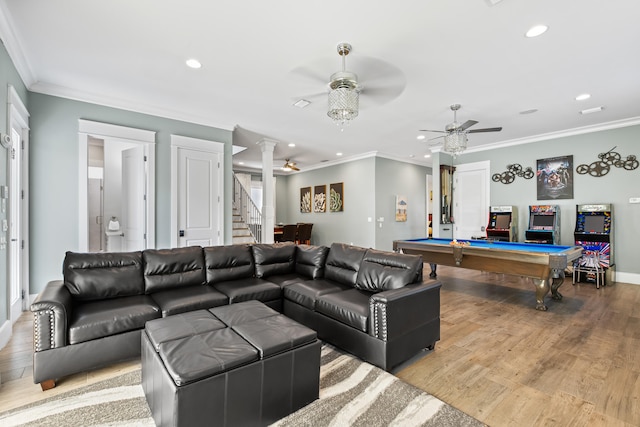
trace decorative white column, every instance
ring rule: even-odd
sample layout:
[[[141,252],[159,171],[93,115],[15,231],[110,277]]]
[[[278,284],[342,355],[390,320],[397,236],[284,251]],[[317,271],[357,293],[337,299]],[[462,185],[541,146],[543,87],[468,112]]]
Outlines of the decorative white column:
[[[262,187],[263,191],[262,204],[262,226],[261,239],[263,243],[274,243],[274,237],[275,213],[273,165],[273,153],[277,142],[269,139],[262,139],[256,143],[260,145],[262,153]]]

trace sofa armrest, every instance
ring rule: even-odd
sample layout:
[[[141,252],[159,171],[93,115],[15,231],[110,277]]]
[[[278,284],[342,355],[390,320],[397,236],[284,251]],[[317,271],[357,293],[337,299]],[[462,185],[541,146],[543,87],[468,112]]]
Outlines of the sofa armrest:
[[[398,289],[394,289],[373,294],[369,301],[369,330],[370,335],[384,341],[389,341],[440,317],[440,294],[441,282],[430,280],[424,283],[408,285]]]
[[[38,295],[31,305],[31,310],[34,314],[34,351],[37,352],[65,346],[67,342],[68,322],[71,314],[72,304],[72,296],[62,280],[49,281],[43,290]]]

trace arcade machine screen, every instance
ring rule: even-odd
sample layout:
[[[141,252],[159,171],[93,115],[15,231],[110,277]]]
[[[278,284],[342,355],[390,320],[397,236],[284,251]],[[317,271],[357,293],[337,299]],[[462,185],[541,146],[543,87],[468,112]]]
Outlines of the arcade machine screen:
[[[553,229],[554,223],[554,215],[533,215],[532,224],[532,229]]]
[[[584,215],[584,233],[598,233],[602,234],[605,230],[605,219],[604,215]]]
[[[497,214],[496,217],[496,221],[495,228],[498,229],[503,229],[501,230],[509,229],[510,225],[510,215],[508,214]]]

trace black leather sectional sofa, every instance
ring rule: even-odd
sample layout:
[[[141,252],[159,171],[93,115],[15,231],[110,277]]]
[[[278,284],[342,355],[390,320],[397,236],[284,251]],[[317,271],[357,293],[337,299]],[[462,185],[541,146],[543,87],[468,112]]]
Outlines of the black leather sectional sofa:
[[[30,307],[34,317],[34,345],[33,378],[45,390],[54,386],[58,378],[140,356],[142,331],[147,321],[180,313],[251,300],[258,300],[317,331],[318,337],[388,371],[425,348],[433,348],[439,339],[440,283],[434,280],[423,282],[421,257],[334,243],[331,247],[276,243],[266,244],[176,248],[122,253],[67,253],[63,265],[64,279],[49,282]]]

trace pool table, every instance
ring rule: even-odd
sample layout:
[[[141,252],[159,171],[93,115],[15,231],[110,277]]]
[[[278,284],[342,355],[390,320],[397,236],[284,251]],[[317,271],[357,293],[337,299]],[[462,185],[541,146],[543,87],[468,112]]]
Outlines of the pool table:
[[[531,278],[536,290],[536,310],[546,311],[547,307],[544,303],[544,298],[551,289],[552,299],[561,300],[563,296],[557,291],[564,279],[564,269],[582,254],[582,246],[568,246],[482,240],[463,240],[457,241],[449,239],[431,238],[425,239],[397,240],[393,242],[393,251],[422,255],[424,262],[428,262],[431,267],[430,277],[436,277],[437,264],[485,271],[523,276]]]

